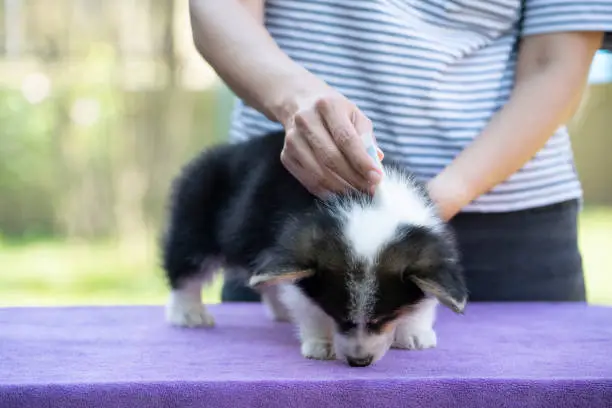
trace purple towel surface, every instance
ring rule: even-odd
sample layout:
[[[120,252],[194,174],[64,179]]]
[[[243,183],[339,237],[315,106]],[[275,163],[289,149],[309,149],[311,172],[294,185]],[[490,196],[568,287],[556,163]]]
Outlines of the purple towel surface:
[[[463,317],[441,308],[437,324],[438,348],[421,351],[391,350],[381,361],[367,368],[351,368],[338,361],[315,361],[302,358],[294,329],[290,324],[269,321],[261,304],[227,304],[210,307],[218,326],[210,329],[184,329],[169,327],[164,321],[162,307],[0,308],[0,408],[59,407],[63,408],[102,407],[210,407],[219,408],[264,407],[284,408],[291,407],[417,407],[424,408],[469,407],[538,407],[555,408],[578,407],[612,407],[612,308],[580,304],[484,303],[469,305]]]

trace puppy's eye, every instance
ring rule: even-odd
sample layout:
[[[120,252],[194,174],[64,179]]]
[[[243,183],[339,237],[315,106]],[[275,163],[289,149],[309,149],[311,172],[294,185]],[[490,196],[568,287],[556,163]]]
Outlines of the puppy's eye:
[[[356,328],[356,324],[353,322],[349,320],[342,320],[338,322],[338,326],[341,332],[347,332],[355,328]]]
[[[369,320],[368,322],[368,326],[373,329],[377,329],[394,320],[395,315],[388,315],[386,316],[380,316]]]

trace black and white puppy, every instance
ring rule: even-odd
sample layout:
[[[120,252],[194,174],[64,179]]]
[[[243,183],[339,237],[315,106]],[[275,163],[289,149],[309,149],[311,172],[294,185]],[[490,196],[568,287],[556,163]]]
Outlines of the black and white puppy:
[[[318,359],[342,359],[352,366],[367,366],[383,357],[389,348],[418,349],[434,347],[437,341],[433,326],[438,301],[457,312],[462,312],[466,303],[467,293],[452,232],[439,218],[423,187],[407,172],[398,166],[384,164],[384,176],[374,196],[355,192],[321,201],[309,193],[280,163],[284,133],[273,133],[238,144],[225,144],[206,150],[190,162],[175,181],[170,204],[169,221],[163,244],[163,263],[171,289],[166,318],[171,324],[182,326],[212,326],[215,322],[201,301],[201,288],[221,265],[233,273],[241,273],[251,286],[261,291],[263,300],[276,320],[292,320],[298,327],[303,357]]]

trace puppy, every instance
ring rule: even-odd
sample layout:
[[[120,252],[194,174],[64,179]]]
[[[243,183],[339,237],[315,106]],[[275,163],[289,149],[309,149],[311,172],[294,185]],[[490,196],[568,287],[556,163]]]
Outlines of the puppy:
[[[355,192],[334,196],[322,201],[310,194],[281,164],[280,157],[284,139],[284,133],[273,133],[238,144],[224,144],[205,151],[188,163],[174,182],[170,201],[169,220],[162,247],[163,263],[171,291],[166,313],[169,323],[180,326],[212,326],[215,322],[201,301],[201,285],[209,281],[217,269],[224,266],[229,273],[236,274],[262,293],[262,298],[275,320],[292,320],[298,326],[302,356],[314,359],[340,359],[352,366],[367,366],[382,358],[389,348],[422,349],[436,346],[436,335],[433,329],[436,306],[439,302],[459,313],[464,309],[467,293],[453,235],[437,214],[422,185],[400,167],[385,163],[383,179],[374,196]]]

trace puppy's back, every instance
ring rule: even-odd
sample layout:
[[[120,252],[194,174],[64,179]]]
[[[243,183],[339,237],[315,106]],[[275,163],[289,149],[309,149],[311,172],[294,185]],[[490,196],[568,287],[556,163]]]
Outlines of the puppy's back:
[[[280,155],[284,141],[284,133],[273,133],[236,144],[225,144],[206,149],[188,163],[174,181],[170,198],[168,224],[162,243],[163,265],[170,284],[173,288],[181,280],[199,272],[202,264],[214,258],[219,258],[231,265],[247,267],[259,252],[272,244],[283,220],[293,212],[303,210],[314,203],[314,198],[289,174],[280,161]]]

